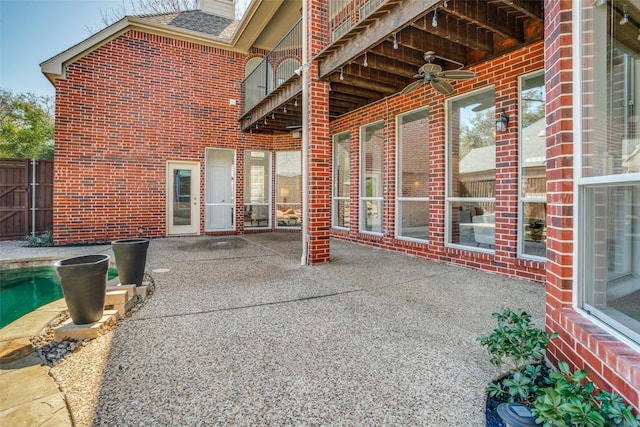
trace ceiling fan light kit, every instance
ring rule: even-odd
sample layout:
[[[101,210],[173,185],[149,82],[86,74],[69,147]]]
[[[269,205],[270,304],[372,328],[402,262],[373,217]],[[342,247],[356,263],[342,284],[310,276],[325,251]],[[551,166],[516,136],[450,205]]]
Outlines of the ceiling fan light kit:
[[[405,94],[414,90],[429,82],[433,88],[444,95],[449,95],[455,91],[449,80],[468,80],[476,77],[474,72],[461,69],[463,64],[444,58],[437,56],[432,50],[424,53],[423,57],[426,63],[418,69],[418,73],[414,77],[416,81],[411,83],[402,90],[400,94]],[[443,70],[441,66],[431,62],[437,58],[453,63],[460,66],[460,69],[448,70]]]

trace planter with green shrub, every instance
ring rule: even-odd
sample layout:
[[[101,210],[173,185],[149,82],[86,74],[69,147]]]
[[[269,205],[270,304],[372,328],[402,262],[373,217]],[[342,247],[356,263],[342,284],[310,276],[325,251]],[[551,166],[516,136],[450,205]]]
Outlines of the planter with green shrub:
[[[585,370],[578,370],[572,373],[567,362],[559,361],[557,370],[545,363],[545,355],[549,341],[557,337],[557,333],[549,334],[533,325],[529,314],[522,310],[513,311],[504,307],[501,311],[493,314],[498,324],[490,335],[478,337],[480,344],[487,349],[492,364],[496,366],[507,364],[511,366],[509,374],[487,385],[487,426],[496,427],[505,425],[497,414],[497,406],[501,403],[520,403],[529,407],[538,425],[549,427],[581,426],[596,427],[613,426],[636,427],[640,426],[640,415],[636,416],[632,413],[633,408],[627,405],[619,395],[598,389],[589,381]]]

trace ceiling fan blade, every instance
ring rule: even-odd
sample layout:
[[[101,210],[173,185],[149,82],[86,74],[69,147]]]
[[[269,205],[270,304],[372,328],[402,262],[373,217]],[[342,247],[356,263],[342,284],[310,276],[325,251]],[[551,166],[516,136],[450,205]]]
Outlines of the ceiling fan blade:
[[[439,92],[445,95],[448,95],[454,92],[454,88],[453,87],[450,83],[445,80],[433,79],[431,83],[434,89],[435,89]]]
[[[446,70],[437,76],[442,77],[449,80],[466,80],[471,79],[475,77],[475,73],[470,71],[464,70]]]
[[[291,126],[286,126],[286,129],[292,130],[296,130],[302,128],[302,126],[300,125],[289,125]]]
[[[442,69],[442,67],[436,64],[427,63],[420,67],[420,72],[424,74],[437,74],[441,73]]]
[[[421,80],[416,81],[406,86],[400,93],[402,94],[406,94],[413,91],[425,83],[425,81],[421,79]]]

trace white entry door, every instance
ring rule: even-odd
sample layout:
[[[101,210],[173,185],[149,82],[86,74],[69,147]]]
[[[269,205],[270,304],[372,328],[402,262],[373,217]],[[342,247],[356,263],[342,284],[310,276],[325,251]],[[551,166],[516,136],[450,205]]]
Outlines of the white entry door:
[[[206,152],[205,216],[205,231],[226,230],[233,229],[235,222],[235,196],[234,171],[235,151],[228,149],[219,149],[209,148]]]
[[[189,162],[169,161],[167,164],[167,235],[199,234],[200,230],[200,223],[199,219],[200,209],[199,191],[200,185],[200,166],[198,162]]]

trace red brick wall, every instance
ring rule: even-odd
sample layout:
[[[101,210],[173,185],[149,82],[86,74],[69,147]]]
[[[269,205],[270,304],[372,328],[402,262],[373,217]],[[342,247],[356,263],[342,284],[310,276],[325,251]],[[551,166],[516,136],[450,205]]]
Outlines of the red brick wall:
[[[496,242],[495,255],[445,247],[445,118],[444,111],[445,97],[428,86],[404,96],[394,96],[340,118],[332,123],[332,135],[349,129],[351,133],[351,223],[349,231],[335,230],[333,234],[338,238],[440,261],[507,275],[543,282],[545,278],[544,263],[517,259],[516,254],[517,237],[518,163],[517,105],[518,93],[518,76],[544,68],[543,42],[539,42],[472,68],[477,73],[474,79],[455,84],[455,95],[495,84],[496,110],[505,109],[510,118],[508,131],[496,134],[496,197]],[[427,145],[424,149],[429,152],[430,198],[429,244],[399,240],[395,238],[396,115],[424,106],[429,108]],[[359,127],[379,120],[384,121],[385,144],[384,185],[389,191],[385,194],[383,228],[389,235],[379,236],[360,233],[358,228],[359,162]]]
[[[56,128],[54,210],[54,237],[57,244],[99,242],[141,235],[148,237],[164,236],[166,232],[166,160],[188,160],[201,162],[201,184],[204,179],[204,156],[206,147],[237,148],[237,228],[242,231],[243,160],[244,148],[272,150],[272,137],[244,134],[239,131],[240,85],[244,77],[245,57],[236,53],[130,30],[67,67],[66,78],[56,81]],[[236,99],[236,106],[230,105],[230,99]],[[203,183],[200,200],[204,202]],[[201,222],[204,217],[201,203]]]
[[[558,331],[561,336],[551,342],[549,356],[553,361],[562,360],[568,361],[573,369],[581,368],[587,370],[590,378],[598,387],[617,392],[636,408],[640,410],[640,354],[636,349],[620,340],[572,307],[576,288],[579,284],[574,283],[574,242],[580,238],[574,235],[574,200],[573,196],[574,180],[574,161],[573,96],[581,96],[580,88],[572,88],[573,71],[572,66],[572,36],[573,2],[569,0],[546,0],[545,5],[545,41],[547,108],[547,183],[548,217],[552,222],[548,225],[546,322],[548,331]]]

